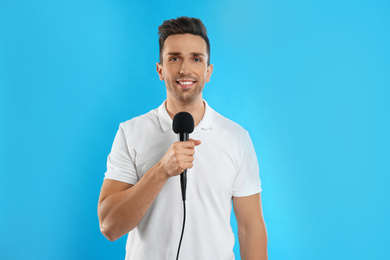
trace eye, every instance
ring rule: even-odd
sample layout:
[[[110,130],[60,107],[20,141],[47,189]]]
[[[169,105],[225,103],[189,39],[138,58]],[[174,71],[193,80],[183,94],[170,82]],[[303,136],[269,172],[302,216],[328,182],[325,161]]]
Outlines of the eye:
[[[195,60],[193,61],[197,62],[201,62],[202,60],[202,59],[197,57],[193,59]]]
[[[171,61],[177,61],[180,60],[176,57],[172,57],[168,60]]]

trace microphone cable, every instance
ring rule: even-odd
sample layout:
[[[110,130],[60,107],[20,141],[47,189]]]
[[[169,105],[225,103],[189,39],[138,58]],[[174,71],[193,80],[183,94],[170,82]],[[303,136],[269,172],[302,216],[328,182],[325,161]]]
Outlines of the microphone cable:
[[[184,231],[186,216],[186,204],[184,199],[183,201],[183,206],[184,212],[183,219],[183,223],[181,236],[178,248],[176,260],[180,259],[179,258],[179,256],[182,240]]]

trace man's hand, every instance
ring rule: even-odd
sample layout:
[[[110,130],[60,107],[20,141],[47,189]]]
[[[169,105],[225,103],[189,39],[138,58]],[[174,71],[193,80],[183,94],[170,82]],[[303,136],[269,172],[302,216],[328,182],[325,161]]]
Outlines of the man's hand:
[[[182,141],[173,143],[160,161],[163,168],[169,177],[177,176],[182,173],[185,169],[189,169],[193,167],[194,156],[195,152],[195,146],[201,145],[201,141],[197,140],[190,139],[189,141]]]

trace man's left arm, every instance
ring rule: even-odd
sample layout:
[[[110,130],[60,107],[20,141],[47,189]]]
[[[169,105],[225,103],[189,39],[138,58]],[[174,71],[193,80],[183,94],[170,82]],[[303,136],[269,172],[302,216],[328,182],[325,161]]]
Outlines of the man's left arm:
[[[241,260],[268,260],[267,247],[267,233],[262,212],[261,199],[260,193],[249,196],[243,197],[233,197],[233,202],[234,212],[237,220],[238,234],[240,248]]]

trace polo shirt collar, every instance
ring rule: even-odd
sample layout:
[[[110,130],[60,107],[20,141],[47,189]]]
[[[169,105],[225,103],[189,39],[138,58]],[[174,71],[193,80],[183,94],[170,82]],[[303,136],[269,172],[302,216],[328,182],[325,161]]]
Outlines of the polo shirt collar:
[[[172,121],[173,121],[170,117],[166,109],[166,100],[158,107],[157,112],[157,114],[159,121],[161,127],[164,132],[171,131],[172,131]],[[211,129],[213,124],[213,113],[214,111],[208,104],[204,99],[203,101],[205,104],[205,112],[203,117],[199,124],[195,127],[194,132],[196,132],[200,129]]]

